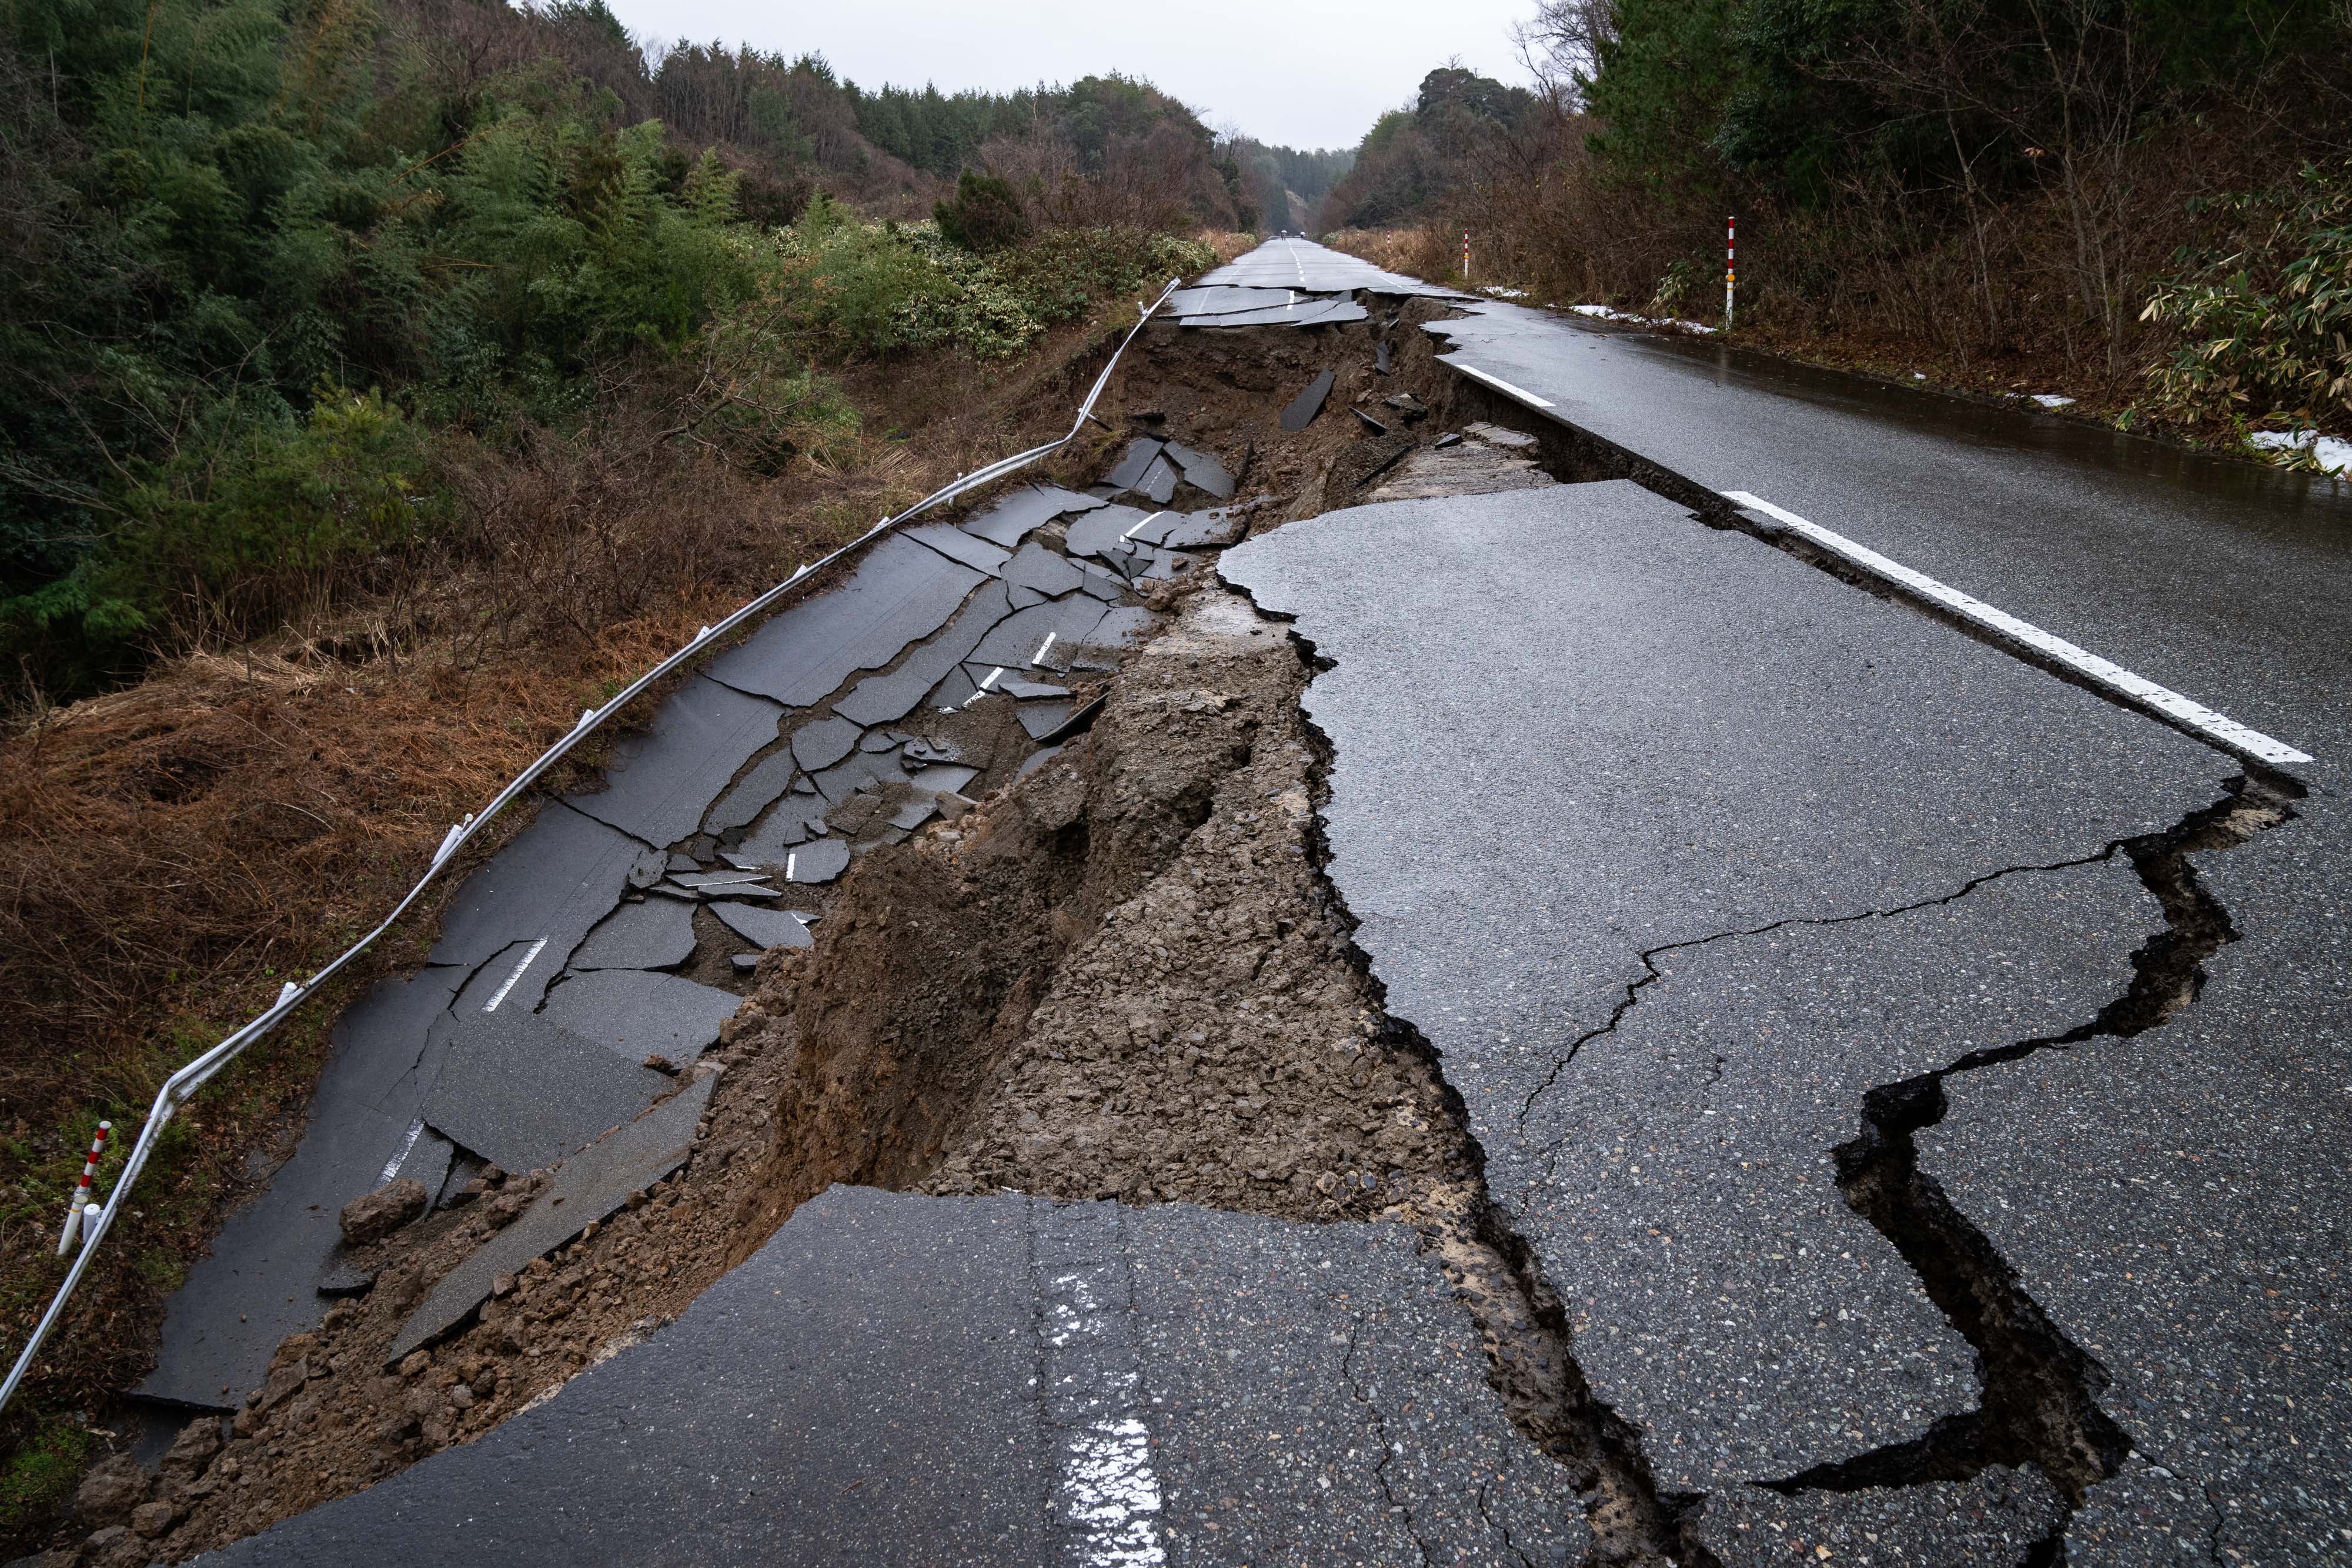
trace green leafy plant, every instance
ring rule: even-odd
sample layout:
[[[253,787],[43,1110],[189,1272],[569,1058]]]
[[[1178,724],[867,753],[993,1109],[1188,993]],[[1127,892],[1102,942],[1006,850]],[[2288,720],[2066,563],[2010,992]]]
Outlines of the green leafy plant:
[[[2232,196],[2217,204],[2221,211],[2262,232],[2229,255],[2198,263],[2177,257],[2188,271],[2153,290],[2141,319],[2174,328],[2184,340],[2148,372],[2155,401],[2168,412],[2195,422],[2239,422],[2275,417],[2305,426],[2352,427],[2352,165],[2330,168],[2306,167],[2289,189]]]

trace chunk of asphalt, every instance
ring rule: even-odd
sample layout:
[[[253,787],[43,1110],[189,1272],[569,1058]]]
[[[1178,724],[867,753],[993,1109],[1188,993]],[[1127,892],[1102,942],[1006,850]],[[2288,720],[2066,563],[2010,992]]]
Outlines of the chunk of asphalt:
[[[675,901],[649,899],[642,903],[624,904],[591,932],[586,940],[569,957],[568,967],[580,971],[604,969],[663,969],[684,964],[691,957],[696,944],[692,926],[693,906]]]
[[[916,788],[937,793],[942,792],[962,794],[972,781],[981,776],[982,769],[966,766],[951,764],[940,764],[923,768],[910,774],[910,781]]]
[[[731,868],[724,872],[695,873],[673,875],[669,880],[676,885],[709,896],[717,890],[730,890],[758,883],[765,879],[764,870]]]
[[[781,713],[775,704],[698,675],[690,678],[659,706],[646,730],[616,742],[604,772],[604,789],[565,797],[567,805],[653,845],[665,845],[693,834],[710,803],[752,755],[774,740]]]
[[[1041,732],[1032,731],[1033,738],[1043,744],[1058,746],[1088,728],[1102,710],[1107,700],[1105,696],[1097,695],[1071,711],[1055,726]]]
[[[1081,568],[1067,559],[1033,541],[1024,544],[1010,561],[1003,576],[1009,586],[1031,589],[1047,599],[1057,597],[1080,587],[1085,580]]]
[[[762,955],[758,953],[740,953],[730,956],[730,965],[734,971],[740,974],[749,973],[756,969]]]
[[[1060,685],[1034,682],[1010,675],[999,679],[993,688],[1015,698],[1023,700],[1057,698],[1066,698],[1072,695],[1068,688]]]
[[[750,824],[788,790],[796,767],[794,753],[785,747],[761,759],[712,805],[701,822],[704,831],[717,835]]]
[[[1003,547],[948,523],[932,523],[904,531],[906,536],[942,553],[956,561],[993,576],[1001,573],[1011,553]]]
[[[1055,486],[1034,486],[1014,490],[989,509],[961,523],[962,530],[1010,550],[1017,547],[1030,531],[1058,517],[1104,506],[1102,499]]]
[[[1392,372],[1392,351],[1390,340],[1383,336],[1376,341],[1374,370],[1384,376]]]
[[[626,879],[629,886],[641,890],[650,886],[661,880],[667,860],[662,852],[651,849],[640,850],[631,863]]]
[[[1444,449],[1459,443],[1465,438],[1459,432],[1449,432],[1439,436],[1433,444],[1434,449]]]
[[[1177,317],[1209,316],[1246,312],[1288,306],[1298,292],[1293,289],[1228,286],[1207,286],[1180,289],[1171,294],[1162,309]]]
[[[620,901],[643,847],[625,834],[563,805],[546,801],[535,821],[487,863],[469,875],[452,901],[429,961],[473,967],[515,943],[548,938],[551,948],[568,953]]]
[[[1081,646],[1087,650],[1120,653],[1139,643],[1154,622],[1154,612],[1142,606],[1130,605],[1110,608],[1082,641]]]
[[[1279,422],[1283,431],[1294,434],[1304,430],[1319,413],[1336,381],[1335,371],[1328,369],[1318,374],[1282,412]]]
[[[375,984],[338,1019],[296,1151],[253,1199],[231,1211],[207,1249],[190,1262],[186,1282],[165,1301],[154,1367],[132,1392],[143,1397],[195,1407],[229,1409],[265,1380],[278,1343],[315,1324],[321,1308],[313,1289],[341,1245],[338,1216],[344,1204],[379,1187],[395,1173],[456,1022],[447,1009],[467,971],[450,967],[432,967]]]
[[[721,883],[698,887],[687,887],[675,883],[665,884],[655,891],[698,904],[719,897],[748,898],[777,897],[776,890],[767,885],[764,878],[773,873],[762,871],[761,880]]]
[[[699,862],[692,856],[682,852],[672,852],[667,856],[665,863],[667,871],[692,873],[698,869]],[[643,888],[650,887],[662,879],[656,875],[652,882],[639,883],[633,871],[631,880],[632,885]]]
[[[910,793],[906,800],[887,819],[890,827],[901,832],[909,831],[938,813],[939,808],[935,793],[919,789]]]
[[[868,677],[834,706],[836,714],[862,724],[893,723],[919,706],[925,695],[998,623],[1013,612],[1004,582],[993,581],[981,586],[944,631],[908,655],[890,673]]]
[[[1349,411],[1367,427],[1376,434],[1384,435],[1390,433],[1388,425],[1360,408],[1351,406]]]
[[[1213,316],[1190,315],[1180,319],[1180,327],[1218,329],[1273,325],[1304,327],[1350,322],[1368,319],[1369,312],[1360,304],[1345,298],[1307,300],[1292,305]]]
[[[1171,500],[1180,477],[1180,470],[1163,453],[1155,458],[1133,488],[1155,505],[1164,507]]]
[[[717,1074],[706,1071],[654,1108],[614,1129],[561,1167],[530,1207],[443,1277],[403,1326],[386,1354],[385,1365],[394,1364],[472,1313],[488,1295],[498,1276],[511,1273],[575,1238],[589,1221],[601,1219],[625,1204],[630,1195],[662,1180],[688,1158],[698,1122],[717,1082]],[[672,1082],[662,1074],[638,1070],[667,1086]]]
[[[836,766],[812,775],[824,799],[835,806],[860,790],[874,786],[906,781],[907,776],[898,764],[895,755],[856,752]]]
[[[710,679],[794,706],[806,706],[827,696],[856,671],[886,665],[908,645],[940,629],[984,575],[909,539],[893,537],[877,541],[847,581],[829,593],[803,601],[770,621],[742,644],[718,657],[708,669]]]
[[[1164,455],[1178,465],[1186,482],[1221,500],[1230,500],[1236,484],[1231,473],[1213,455],[1171,442],[1166,444]]]
[[[685,1064],[718,1040],[720,1026],[740,1007],[740,997],[673,975],[621,970],[606,970],[570,977],[551,991],[540,1016],[546,1020],[612,1049],[625,1061],[642,1062],[647,1055],[659,1054],[677,1063]],[[710,905],[723,921],[727,911],[751,907],[730,901]]]
[[[738,904],[723,903],[712,905],[713,914],[736,935],[763,949],[772,947],[804,948],[814,946],[803,919],[792,911],[758,908]]]
[[[1024,668],[1066,670],[1070,653],[1097,629],[1108,611],[1099,601],[1081,593],[1015,612],[983,637],[971,654],[967,665],[979,669],[983,677],[989,669],[1002,665],[1009,672]]]
[[[503,1009],[494,1013],[473,1013],[459,1019],[442,1071],[423,1110],[429,1126],[509,1170],[525,1171],[553,1165],[637,1114],[669,1087],[669,1080],[623,1058],[614,1047],[583,1037],[538,1015]]]
[[[1104,557],[1131,547],[1129,537],[1150,526],[1156,514],[1128,506],[1108,507],[1073,522],[1066,534],[1066,545],[1072,555]]]
[[[838,715],[803,725],[792,733],[791,752],[801,769],[814,777],[818,772],[841,761],[857,747],[861,733],[859,725]]]
[[[1244,525],[1244,518],[1230,510],[1222,508],[1205,512],[1178,515],[1163,522],[1157,529],[1160,537],[1152,542],[1170,549],[1193,549],[1225,547],[1237,538]]]
[[[833,881],[847,867],[850,857],[850,846],[843,840],[828,837],[814,841],[789,854],[789,879],[797,884],[820,884]]]
[[[1058,729],[1070,714],[1070,705],[1066,702],[1023,702],[1017,706],[1016,714],[1020,723],[1033,739],[1040,739]]]
[[[1150,438],[1135,438],[1130,441],[1120,460],[1105,477],[1103,483],[1116,490],[1128,490],[1136,487],[1160,456],[1163,442]]]

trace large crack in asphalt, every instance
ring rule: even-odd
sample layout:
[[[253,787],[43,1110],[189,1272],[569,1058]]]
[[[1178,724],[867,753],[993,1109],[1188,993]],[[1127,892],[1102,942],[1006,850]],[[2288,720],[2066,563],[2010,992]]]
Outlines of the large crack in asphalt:
[[[2035,1464],[2062,1490],[2071,1513],[2092,1485],[2116,1473],[2132,1450],[2131,1439],[2098,1403],[2110,1380],[2105,1368],[2059,1328],[2024,1288],[2016,1270],[1918,1163],[1916,1136],[1947,1114],[1946,1082],[1953,1077],[2102,1040],[2123,1040],[2164,1025],[2193,1003],[2205,979],[2204,961],[2239,936],[2227,910],[2197,873],[2191,855],[2230,850],[2291,820],[2302,787],[2283,777],[2252,772],[2228,782],[2223,798],[2162,831],[2116,841],[2108,852],[2124,854],[2163,911],[2167,924],[2131,956],[2132,979],[2091,1020],[2064,1032],[1975,1051],[1943,1067],[1865,1092],[1859,1135],[1832,1151],[1845,1201],[1895,1247],[1938,1309],[1977,1353],[1982,1393],[1978,1408],[1939,1420],[1919,1437],[1761,1483],[1780,1490],[1850,1490],[1971,1479],[1989,1467]],[[2063,1518],[2040,1546],[2054,1563],[2066,1521]]]

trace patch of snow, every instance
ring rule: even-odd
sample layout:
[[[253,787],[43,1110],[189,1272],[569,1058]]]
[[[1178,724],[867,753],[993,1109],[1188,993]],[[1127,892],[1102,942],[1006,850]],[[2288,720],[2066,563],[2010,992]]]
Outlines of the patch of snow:
[[[1912,372],[1912,378],[1916,381],[1926,381],[1927,378],[1924,372]]]
[[[1522,298],[1527,297],[1527,291],[1496,285],[1482,286],[1482,291],[1491,296],[1505,298]]]
[[[2315,428],[2291,432],[2260,431],[2248,436],[2248,444],[2257,450],[2312,455],[2322,471],[2339,475],[2352,470],[2352,440],[2320,435]]]
[[[1673,318],[1648,318],[1634,313],[1619,311],[1609,307],[1598,305],[1578,305],[1570,308],[1577,312],[1586,316],[1650,327],[1676,329],[1704,335],[1714,335],[1719,329],[1706,324]]]
[[[2056,409],[2073,404],[2076,400],[2071,397],[2059,394],[2046,393],[2033,394],[2032,400],[2045,409]]]

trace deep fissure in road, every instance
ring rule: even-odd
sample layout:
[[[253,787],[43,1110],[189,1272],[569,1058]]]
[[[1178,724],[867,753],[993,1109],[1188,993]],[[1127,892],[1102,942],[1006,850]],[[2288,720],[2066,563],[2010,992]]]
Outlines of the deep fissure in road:
[[[2095,1019],[2064,1033],[1976,1051],[1933,1071],[1873,1088],[1864,1095],[1860,1135],[1833,1151],[1846,1201],[1895,1246],[1940,1311],[1977,1351],[1982,1395],[1979,1408],[1944,1420],[1915,1440],[1764,1483],[1780,1490],[1850,1490],[1970,1479],[1990,1466],[2037,1464],[2077,1507],[2089,1486],[2117,1472],[2131,1448],[2129,1438],[2098,1404],[2109,1380],[2106,1369],[2052,1322],[1990,1239],[1955,1206],[1917,1158],[1916,1134],[1941,1122],[1948,1107],[1944,1083],[1952,1077],[2101,1040],[2124,1040],[2167,1023],[2192,1003],[2205,978],[2204,962],[2239,935],[2189,857],[2232,849],[2289,821],[2301,787],[2281,777],[2249,775],[2231,781],[2225,799],[2191,813],[2172,829],[2109,845],[2108,854],[2123,853],[2165,913],[2167,925],[2132,955],[2132,981]]]

